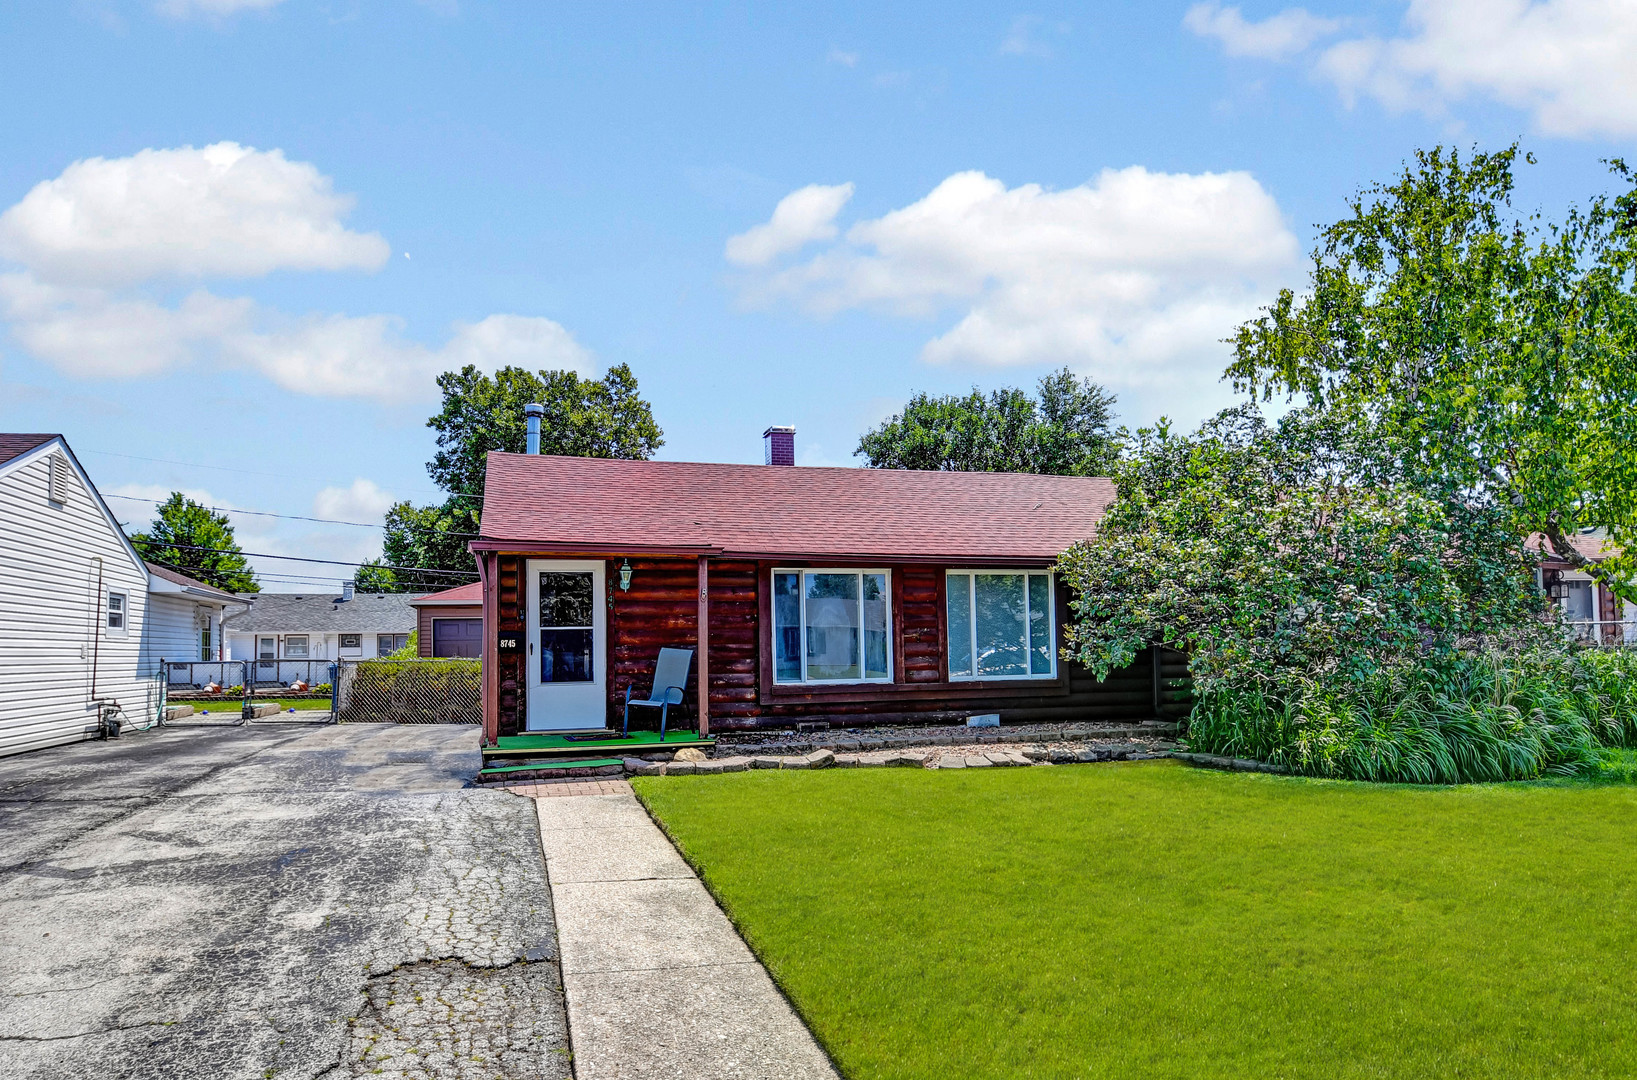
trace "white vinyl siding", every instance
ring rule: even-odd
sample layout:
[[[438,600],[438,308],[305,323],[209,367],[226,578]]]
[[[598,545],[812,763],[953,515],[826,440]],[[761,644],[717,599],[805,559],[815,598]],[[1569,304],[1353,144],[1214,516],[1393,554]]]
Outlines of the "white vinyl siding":
[[[215,644],[216,627],[220,618],[220,611],[187,596],[159,593],[148,597],[148,624],[144,639],[144,654],[155,670],[160,661],[186,661],[215,660],[213,647],[211,657],[201,657],[203,619],[208,617],[210,621],[211,645]]]
[[[91,697],[92,662],[96,654],[98,696],[120,703],[125,721],[142,725],[152,719],[158,703],[155,671],[141,668],[142,637],[147,611],[147,574],[64,456],[63,501],[50,500],[50,456],[61,450],[32,451],[0,468],[0,754],[11,754],[95,736],[99,712]],[[126,636],[112,638],[103,632],[105,596],[110,589],[127,595]],[[98,558],[102,569],[102,588],[97,586]]]

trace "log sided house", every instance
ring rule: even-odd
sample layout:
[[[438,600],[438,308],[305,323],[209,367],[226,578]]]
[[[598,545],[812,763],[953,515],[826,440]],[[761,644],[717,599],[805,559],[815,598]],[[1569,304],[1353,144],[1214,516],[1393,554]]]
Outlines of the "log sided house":
[[[1059,552],[1092,533],[1115,491],[1107,478],[795,467],[790,429],[769,429],[767,466],[489,454],[480,537],[470,543],[480,568],[483,622],[485,741],[526,732],[592,730],[618,724],[627,686],[645,696],[661,646],[696,649],[683,701],[701,732],[816,723],[844,726],[923,720],[948,722],[997,711],[1005,723],[1044,720],[1143,721],[1163,713],[1162,680],[1185,672],[1181,655],[1167,654],[1159,671],[1151,654],[1101,683],[1059,654],[1069,597],[1051,571]]]

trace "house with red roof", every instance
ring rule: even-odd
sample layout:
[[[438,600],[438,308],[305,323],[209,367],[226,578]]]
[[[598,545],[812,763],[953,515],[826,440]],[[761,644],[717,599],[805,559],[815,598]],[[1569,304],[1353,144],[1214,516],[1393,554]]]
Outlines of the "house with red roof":
[[[794,466],[792,429],[768,429],[766,465],[617,460],[493,452],[489,455],[480,536],[469,544],[480,566],[485,741],[528,732],[584,731],[619,725],[628,686],[646,696],[661,647],[693,649],[683,706],[702,732],[815,723],[842,726],[924,721],[949,722],[996,712],[1003,722],[1058,720],[1129,722],[1153,719],[1160,713],[1164,672],[1151,654],[1102,683],[1062,654],[1069,596],[1052,567],[1067,546],[1092,534],[1115,491],[1107,478]]]
[[[1548,598],[1558,606],[1564,625],[1579,639],[1588,643],[1624,647],[1637,645],[1637,605],[1621,599],[1608,585],[1595,579],[1578,560],[1573,560],[1554,550],[1552,544],[1538,533],[1529,538],[1526,547],[1544,555],[1539,571],[1541,585]],[[1576,554],[1587,563],[1600,563],[1618,552],[1602,529],[1585,529],[1566,538]]]
[[[408,605],[417,612],[416,637],[418,655],[423,658],[477,657],[482,656],[482,587],[480,581],[412,598]]]

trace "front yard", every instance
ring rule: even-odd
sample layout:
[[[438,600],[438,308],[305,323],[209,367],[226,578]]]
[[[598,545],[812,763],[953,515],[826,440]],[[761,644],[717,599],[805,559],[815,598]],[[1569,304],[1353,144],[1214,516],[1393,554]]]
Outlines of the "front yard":
[[[1452,788],[1395,787],[1212,772],[1156,763],[1024,769],[759,771],[704,777],[637,778],[638,794],[670,831],[849,1079],[970,1077],[1577,1077],[1637,1074],[1637,1015],[1629,1006],[1636,979],[1637,787],[1569,782]]]

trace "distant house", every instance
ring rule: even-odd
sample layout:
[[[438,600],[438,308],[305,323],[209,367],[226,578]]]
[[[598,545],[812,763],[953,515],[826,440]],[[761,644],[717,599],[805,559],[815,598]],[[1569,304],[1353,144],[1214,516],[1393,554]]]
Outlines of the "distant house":
[[[1136,722],[1176,713],[1165,680],[1184,675],[1182,657],[1150,650],[1103,682],[1062,654],[1070,596],[1053,568],[1061,551],[1094,533],[1115,488],[1104,478],[795,466],[791,429],[768,429],[765,466],[489,453],[480,536],[470,543],[483,580],[485,736],[489,740],[526,731],[573,731],[618,726],[627,687],[646,695],[661,646],[694,649],[683,709],[704,729],[959,720],[996,712],[1007,723],[1049,720]]]
[[[165,567],[151,566],[139,556],[62,436],[54,434],[0,434],[0,755],[95,737],[106,725],[145,725],[157,718],[161,659],[209,659],[219,654],[223,612],[242,600]]]
[[[1586,570],[1573,567],[1568,560],[1548,557],[1541,567],[1541,585],[1559,607],[1564,622],[1577,637],[1586,642],[1612,646],[1637,645],[1637,604],[1621,600],[1605,585],[1596,581]],[[1601,562],[1615,552],[1602,530],[1586,530],[1569,538],[1576,553],[1593,563]],[[1550,544],[1542,544],[1541,536],[1531,537],[1529,548],[1551,552]]]
[[[480,657],[482,642],[482,592],[480,583],[474,583],[418,597],[409,602],[418,613],[417,630],[418,655],[424,658],[445,657]]]
[[[230,616],[225,624],[229,659],[254,661],[256,684],[287,684],[297,678],[316,684],[324,681],[328,663],[338,659],[374,659],[406,647],[417,622],[411,594],[355,593],[349,584],[337,593],[255,593],[250,610]]]

